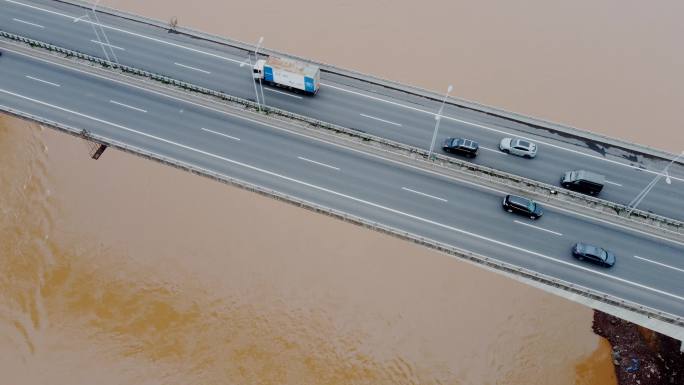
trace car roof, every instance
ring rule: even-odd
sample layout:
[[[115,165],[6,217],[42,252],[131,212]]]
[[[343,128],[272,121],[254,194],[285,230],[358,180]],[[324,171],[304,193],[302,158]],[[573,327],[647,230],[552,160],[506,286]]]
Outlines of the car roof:
[[[607,258],[607,251],[600,247],[592,245],[585,244],[581,244],[584,253],[593,255],[605,260],[605,258]],[[602,252],[602,251],[606,252],[604,256]]]
[[[522,197],[513,195],[509,195],[509,199],[508,197],[509,202],[510,202],[518,204],[525,206],[527,206],[532,200]]]

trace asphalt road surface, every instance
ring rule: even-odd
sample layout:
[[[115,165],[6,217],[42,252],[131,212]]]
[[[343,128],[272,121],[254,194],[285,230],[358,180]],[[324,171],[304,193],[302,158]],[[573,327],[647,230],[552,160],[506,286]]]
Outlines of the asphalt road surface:
[[[0,60],[0,105],[73,126],[165,156],[229,176],[448,244],[475,252],[680,316],[684,316],[684,245],[573,213],[560,208],[546,207],[545,215],[537,221],[507,213],[500,207],[505,191],[496,191],[302,135],[209,107],[87,74],[77,69],[64,67],[6,50]],[[610,270],[575,260],[569,250],[577,240],[603,246],[615,252],[618,262]]]
[[[0,29],[89,54],[117,60],[121,63],[163,74],[240,97],[255,100],[255,94],[249,66],[240,66],[248,57],[234,49],[129,20],[98,13],[97,17],[81,8],[60,2],[44,0],[0,0]],[[627,205],[665,166],[667,162],[646,160],[631,153],[607,154],[602,147],[589,141],[551,139],[523,132],[531,129],[515,122],[447,104],[444,111],[437,143],[450,136],[471,138],[481,144],[480,154],[473,162],[557,186],[562,172],[578,169],[584,169],[606,175],[607,184],[599,197]],[[337,77],[323,73],[321,91],[312,98],[269,87],[264,88],[265,101],[269,105],[423,148],[429,148],[435,124],[435,115],[440,103],[421,98],[402,98],[387,91],[371,92],[336,82]],[[664,177],[637,208],[684,221],[684,167],[675,164],[669,172],[673,184],[667,184]],[[497,147],[500,139],[508,136],[530,138],[540,145],[538,158],[530,160],[501,153]],[[96,25],[104,25],[104,33]]]

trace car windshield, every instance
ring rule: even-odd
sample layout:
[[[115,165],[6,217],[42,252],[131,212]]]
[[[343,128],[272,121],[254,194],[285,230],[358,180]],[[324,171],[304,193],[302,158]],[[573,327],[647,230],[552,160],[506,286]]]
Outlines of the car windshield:
[[[529,201],[527,208],[530,212],[534,212],[536,208],[536,203],[532,201]]]
[[[530,148],[531,147],[531,143],[529,142],[520,140],[519,142],[518,140],[518,146],[526,148]]]
[[[460,145],[463,141],[462,139],[454,138],[451,143],[452,146],[455,147]]]

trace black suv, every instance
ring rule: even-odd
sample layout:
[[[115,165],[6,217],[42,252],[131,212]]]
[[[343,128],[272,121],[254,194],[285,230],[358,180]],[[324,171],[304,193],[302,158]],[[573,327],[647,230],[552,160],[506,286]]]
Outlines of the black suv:
[[[575,244],[572,249],[573,256],[579,260],[584,260],[607,267],[611,267],[615,264],[616,258],[613,253],[600,247],[586,244],[580,242]]]
[[[447,138],[443,143],[442,147],[444,151],[449,153],[460,154],[472,158],[476,156],[479,145],[477,142],[468,139],[460,138]]]
[[[517,196],[511,195],[507,195],[503,200],[502,206],[508,212],[521,214],[529,217],[535,220],[539,218],[543,215],[543,210],[541,206],[532,200],[525,198]]]
[[[560,182],[562,187],[591,195],[596,195],[600,193],[605,183],[605,176],[584,170],[567,171],[561,176],[561,180]]]

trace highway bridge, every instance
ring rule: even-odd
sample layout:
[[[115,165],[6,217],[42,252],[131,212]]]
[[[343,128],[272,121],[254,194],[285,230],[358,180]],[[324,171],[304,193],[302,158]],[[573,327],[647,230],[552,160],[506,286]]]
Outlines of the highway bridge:
[[[342,212],[452,247],[465,250],[672,315],[684,318],[684,243],[575,212],[559,206],[549,205],[543,218],[533,222],[501,211],[501,198],[508,192],[409,164],[364,148],[309,136],[270,119],[190,95],[181,95],[53,58],[5,42],[0,44],[0,108],[16,114],[88,131],[94,135],[203,170],[292,196],[316,206]],[[65,2],[0,0],[0,29],[101,57],[106,43],[120,63],[145,69],[244,98],[253,98],[254,88],[249,68],[240,66],[246,59],[245,50],[182,34],[171,34],[158,26],[101,12],[97,18],[107,31],[108,43],[95,36],[93,22],[84,9]],[[483,152],[474,162],[555,185],[563,171],[582,168],[606,174],[609,181],[602,198],[627,204],[668,162],[635,149],[559,135],[551,130],[541,130],[517,120],[448,103],[439,136],[465,136],[481,142]],[[429,147],[439,100],[346,78],[333,73],[324,73],[320,94],[311,98],[266,87],[266,104],[420,147]],[[684,219],[684,169],[678,164],[669,169],[673,184],[658,184],[639,207],[678,219]],[[577,240],[602,245],[616,252],[619,260],[613,269],[602,269],[573,260],[569,249]],[[495,147],[502,136],[526,136],[541,144],[538,159],[529,160],[502,154]],[[662,331],[682,339],[674,328]]]

